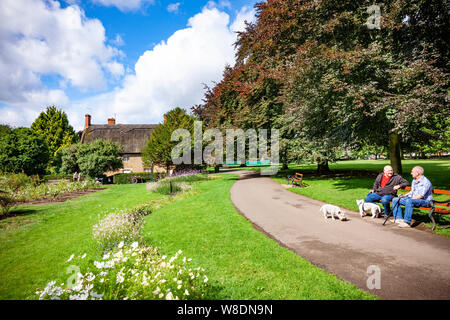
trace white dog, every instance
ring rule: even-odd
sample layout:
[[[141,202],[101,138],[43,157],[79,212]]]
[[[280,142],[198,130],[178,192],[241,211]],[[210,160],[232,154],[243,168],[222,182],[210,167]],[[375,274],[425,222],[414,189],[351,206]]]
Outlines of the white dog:
[[[331,218],[336,218],[336,217],[342,221],[344,221],[348,220],[344,213],[345,213],[342,209],[337,206],[332,205],[328,204],[324,204],[320,209],[320,210],[323,214],[325,219],[327,219],[329,213],[331,216]]]
[[[370,211],[372,215],[372,218],[378,217],[381,212],[381,209],[377,204],[373,203],[364,202],[363,198],[362,200],[356,200],[356,202],[359,208],[359,210],[361,217],[365,216],[367,212],[369,212]]]

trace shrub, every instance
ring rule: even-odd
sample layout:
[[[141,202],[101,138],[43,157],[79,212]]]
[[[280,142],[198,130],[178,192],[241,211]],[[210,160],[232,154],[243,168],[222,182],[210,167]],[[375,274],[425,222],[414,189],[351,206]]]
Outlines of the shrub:
[[[21,173],[17,174],[11,173],[0,176],[0,200],[1,212],[3,215],[7,215],[12,207],[14,207],[18,200],[18,192],[28,184],[34,187],[34,179],[31,177],[29,177],[25,174]]]
[[[49,181],[50,180],[72,180],[73,178],[73,176],[69,174],[48,174],[50,175],[45,175],[42,177],[42,181],[45,182]]]
[[[110,249],[117,245],[121,241],[128,243],[141,240],[140,235],[142,229],[144,216],[151,212],[145,208],[140,208],[131,212],[123,213],[111,213],[109,214],[97,224],[93,228],[93,236],[101,249]]]
[[[171,258],[160,255],[157,248],[147,247],[140,247],[136,241],[129,246],[121,242],[117,247],[106,252],[100,261],[95,261],[80,273],[73,286],[69,284],[65,289],[55,285],[55,281],[49,282],[44,290],[36,292],[40,300],[50,299],[77,300],[99,299],[112,300],[161,300],[198,299],[205,298],[208,287],[208,279],[204,272],[205,270],[199,267],[195,268],[191,267],[191,260],[181,256],[181,249]],[[68,261],[72,261],[73,254]]]
[[[139,172],[135,173],[123,173],[115,174],[113,177],[113,183],[116,184],[130,184],[133,182],[132,179],[134,177],[139,177],[143,178],[144,182],[148,182],[151,181],[151,173],[145,172],[137,173]],[[162,178],[166,174],[162,173],[153,173],[154,180],[157,181],[157,180]]]

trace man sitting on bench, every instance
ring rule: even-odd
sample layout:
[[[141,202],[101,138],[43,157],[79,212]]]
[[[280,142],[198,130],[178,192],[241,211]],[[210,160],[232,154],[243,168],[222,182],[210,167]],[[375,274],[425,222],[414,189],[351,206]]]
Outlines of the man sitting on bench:
[[[430,207],[433,199],[432,195],[433,191],[432,184],[424,175],[424,168],[417,166],[412,169],[411,174],[414,179],[411,186],[411,191],[405,195],[401,195],[393,199],[392,203],[393,205],[393,212],[396,222],[399,223],[399,227],[410,227],[413,209],[413,207]],[[401,204],[405,206],[404,217],[402,214]]]
[[[367,195],[364,200],[366,202],[376,202],[381,201],[384,208],[385,217],[390,215],[390,202],[397,194],[397,190],[405,187],[409,185],[408,181],[399,175],[395,174],[391,166],[388,165],[384,167],[383,173],[378,175],[374,183],[373,188]]]

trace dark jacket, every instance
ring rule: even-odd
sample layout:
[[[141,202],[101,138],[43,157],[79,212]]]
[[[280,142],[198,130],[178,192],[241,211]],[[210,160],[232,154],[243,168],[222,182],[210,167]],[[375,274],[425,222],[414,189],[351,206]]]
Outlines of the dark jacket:
[[[387,183],[384,188],[381,188],[380,184],[384,173],[380,173],[377,177],[374,183],[373,188],[374,192],[381,196],[388,195],[396,196],[398,191],[393,189],[394,186],[399,185],[403,188],[407,186],[409,186],[409,182],[399,175],[395,174],[395,173],[392,175]]]

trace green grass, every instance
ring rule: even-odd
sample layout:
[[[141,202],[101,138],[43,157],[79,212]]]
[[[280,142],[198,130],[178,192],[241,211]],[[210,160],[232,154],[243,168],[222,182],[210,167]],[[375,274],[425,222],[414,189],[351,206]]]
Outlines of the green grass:
[[[289,170],[280,171],[273,179],[280,184],[287,184],[286,175],[297,172],[304,173],[304,181],[307,187],[305,188],[291,188],[290,191],[329,203],[337,205],[355,211],[359,211],[356,203],[356,199],[363,199],[371,189],[377,173],[382,172],[384,166],[389,164],[389,160],[363,160],[359,161],[342,161],[329,165],[334,175],[324,176],[320,176],[315,173],[316,165],[293,165],[289,166]],[[404,176],[411,184],[412,178],[410,174],[412,168],[417,165],[424,167],[425,175],[432,182],[434,189],[439,189],[450,190],[450,160],[402,160]],[[450,229],[443,228],[450,223],[450,215],[437,216],[437,222],[436,233],[441,235],[450,236]],[[414,209],[413,219],[423,222],[430,229],[432,225],[427,215],[428,211]],[[433,195],[435,200],[447,200],[449,195]]]
[[[132,185],[109,186],[107,190],[100,191],[61,203],[46,205],[20,206],[13,209],[11,213],[18,216],[0,220],[0,299],[21,299],[32,298],[36,288],[41,288],[46,285],[48,281],[55,279],[67,279],[68,275],[64,274],[68,265],[66,262],[72,253],[94,255],[98,252],[96,243],[92,236],[92,226],[108,213],[118,209],[126,209],[145,202],[158,196],[147,192],[144,184]]]
[[[257,230],[235,210],[230,198],[229,190],[236,179],[237,175],[226,175],[217,179],[196,184],[194,188],[195,194],[164,206],[145,218],[144,233],[144,240],[149,243],[158,247],[166,254],[172,254],[181,249],[186,256],[190,257],[200,266],[205,268],[213,288],[213,296],[217,299],[369,299],[376,298],[369,294],[312,265],[306,260],[280,245]]]
[[[46,285],[48,281],[55,280],[59,283],[65,281],[70,275],[66,274],[68,257],[74,253],[79,255],[86,253],[93,258],[99,254],[97,246],[92,236],[92,226],[108,213],[120,209],[128,209],[153,199],[162,205],[146,218],[143,235],[144,242],[159,247],[163,253],[170,254],[180,249],[198,265],[206,269],[213,289],[210,297],[218,299],[374,299],[377,298],[321,270],[253,228],[251,224],[237,212],[232,204],[229,191],[237,176],[228,175],[216,179],[197,183],[191,191],[174,197],[172,203],[168,197],[148,193],[144,185],[125,185],[111,186],[104,190],[62,203],[47,205],[23,206],[12,210],[17,216],[0,220],[0,299],[36,299],[35,290]]]

